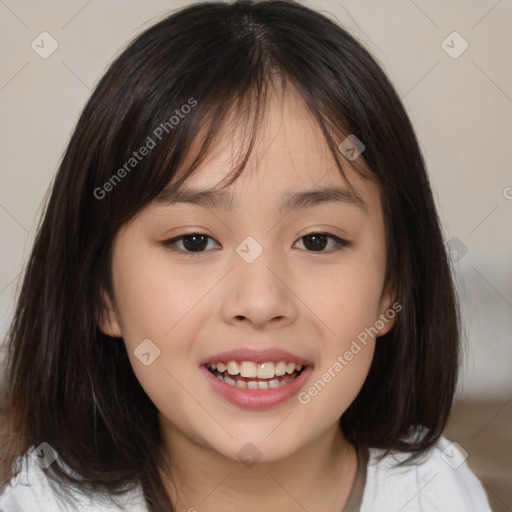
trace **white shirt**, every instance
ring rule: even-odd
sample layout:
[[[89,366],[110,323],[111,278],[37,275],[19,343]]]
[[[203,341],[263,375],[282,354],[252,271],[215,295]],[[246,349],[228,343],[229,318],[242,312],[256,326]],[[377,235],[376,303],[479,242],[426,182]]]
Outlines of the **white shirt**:
[[[492,512],[482,485],[467,465],[467,453],[456,443],[451,443],[442,436],[437,445],[416,465],[410,465],[403,467],[392,467],[397,462],[406,458],[408,454],[398,453],[389,455],[380,462],[375,459],[383,450],[371,449],[363,498],[360,512]]]
[[[397,462],[406,458],[407,454],[393,452],[380,461],[376,457],[384,452],[374,448],[370,448],[362,499],[358,512],[491,512],[486,495],[481,484],[468,467],[465,452],[455,443],[451,443],[442,437],[436,447],[422,457],[419,464],[402,467],[393,467]],[[0,512],[69,512],[74,509],[59,501],[49,484],[43,468],[36,462],[36,458],[30,455],[23,458],[22,471],[9,483],[0,496]],[[148,512],[143,497],[142,489],[139,487],[125,495],[117,498],[118,506],[98,495],[87,498],[78,493],[73,495],[77,501],[77,512]],[[351,496],[351,503],[356,502]]]

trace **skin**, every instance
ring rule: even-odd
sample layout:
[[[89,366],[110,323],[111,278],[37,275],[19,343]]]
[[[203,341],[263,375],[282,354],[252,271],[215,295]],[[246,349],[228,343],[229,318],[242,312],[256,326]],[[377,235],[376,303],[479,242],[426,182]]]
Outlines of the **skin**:
[[[188,204],[167,205],[152,203],[119,230],[115,238],[112,264],[114,295],[108,298],[100,328],[109,335],[122,337],[138,380],[159,411],[164,450],[172,464],[179,495],[167,477],[164,482],[178,511],[269,511],[340,510],[348,499],[358,466],[355,449],[345,440],[337,422],[359,392],[367,376],[378,340],[370,338],[366,346],[306,405],[299,403],[296,396],[277,406],[258,411],[239,408],[216,394],[199,370],[200,361],[219,352],[238,347],[265,348],[278,347],[311,360],[315,368],[301,391],[306,390],[344,354],[361,331],[373,325],[392,306],[392,295],[384,284],[386,245],[383,215],[377,184],[360,177],[346,160],[344,167],[348,179],[366,203],[367,211],[350,204],[329,202],[280,214],[277,208],[284,193],[330,185],[346,186],[318,126],[297,93],[290,88],[284,96],[275,93],[270,99],[265,129],[261,131],[247,169],[230,188],[239,207],[234,213]],[[188,187],[200,189],[217,185],[226,175],[242,141],[235,129],[187,182]],[[190,233],[202,233],[211,237],[202,253],[186,253],[182,240],[175,245],[180,252],[175,252],[161,242]],[[149,366],[142,365],[133,350],[147,337],[160,349],[160,356]],[[235,250],[248,235],[257,240],[264,252],[248,265]],[[303,238],[306,234],[327,232],[351,243],[337,250],[335,240],[328,239],[318,251]],[[262,453],[258,464],[248,467],[239,461],[237,453],[249,441]],[[385,334],[394,324],[390,319],[375,337]]]

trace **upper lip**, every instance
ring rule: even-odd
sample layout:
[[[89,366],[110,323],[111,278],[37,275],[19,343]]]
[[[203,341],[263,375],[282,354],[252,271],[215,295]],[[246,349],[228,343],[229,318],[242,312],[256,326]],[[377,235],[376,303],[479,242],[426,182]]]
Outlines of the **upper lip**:
[[[239,348],[222,352],[208,357],[203,360],[199,365],[204,365],[210,363],[214,363],[232,361],[251,361],[255,363],[271,362],[276,361],[295,362],[304,366],[313,364],[309,360],[278,348],[259,349],[243,348]]]

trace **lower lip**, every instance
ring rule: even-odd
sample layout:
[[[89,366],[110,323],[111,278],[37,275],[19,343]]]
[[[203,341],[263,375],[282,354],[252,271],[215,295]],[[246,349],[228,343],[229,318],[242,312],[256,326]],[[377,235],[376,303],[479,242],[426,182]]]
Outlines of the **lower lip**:
[[[309,376],[312,372],[312,367],[308,365],[296,378],[284,385],[276,388],[249,390],[232,386],[222,381],[214,375],[204,366],[200,366],[200,370],[207,379],[214,391],[229,402],[239,407],[247,409],[263,409],[272,407],[280,404],[297,394]]]

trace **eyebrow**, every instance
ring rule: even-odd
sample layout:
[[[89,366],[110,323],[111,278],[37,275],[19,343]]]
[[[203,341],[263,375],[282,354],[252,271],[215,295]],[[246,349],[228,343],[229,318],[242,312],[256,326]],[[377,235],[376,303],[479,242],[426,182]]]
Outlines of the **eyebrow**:
[[[283,195],[279,208],[280,213],[283,215],[293,210],[310,207],[326,203],[339,203],[356,207],[360,209],[367,214],[368,210],[367,206],[363,199],[356,193],[344,188],[335,186],[328,186],[317,189],[309,190],[288,193]],[[184,187],[173,190],[165,189],[155,201],[169,205],[173,205],[182,203],[189,204],[193,204],[214,209],[222,209],[229,212],[235,210],[235,204],[234,199],[231,193],[214,189],[195,190]]]

